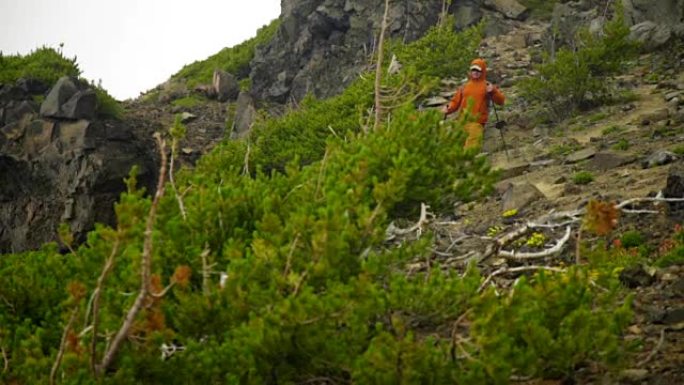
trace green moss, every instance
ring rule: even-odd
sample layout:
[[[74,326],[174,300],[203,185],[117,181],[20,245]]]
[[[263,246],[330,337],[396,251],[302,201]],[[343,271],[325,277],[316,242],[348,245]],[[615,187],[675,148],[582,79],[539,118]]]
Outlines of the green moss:
[[[185,97],[173,100],[172,103],[173,106],[188,108],[192,108],[204,102],[206,99],[199,96],[193,94]]]
[[[581,185],[585,185],[591,183],[594,179],[594,178],[593,174],[587,171],[582,171],[575,173],[572,178],[573,182],[576,184]]]

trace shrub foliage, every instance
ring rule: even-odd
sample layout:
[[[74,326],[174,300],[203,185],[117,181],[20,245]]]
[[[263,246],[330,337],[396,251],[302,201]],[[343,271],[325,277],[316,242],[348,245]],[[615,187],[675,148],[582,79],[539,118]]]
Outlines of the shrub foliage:
[[[197,61],[185,66],[176,74],[171,79],[180,80],[184,79],[187,83],[187,87],[191,88],[197,85],[211,83],[214,70],[219,69],[232,73],[239,79],[246,78],[249,74],[249,64],[254,55],[254,52],[257,47],[270,41],[277,29],[280,21],[277,19],[259,29],[256,36],[241,43],[233,47],[228,47],[202,61]]]
[[[52,243],[35,252],[0,257],[0,347],[7,369],[0,371],[2,383],[99,383],[108,384],[161,383],[183,384],[370,383],[392,384],[435,383],[507,383],[511,375],[557,378],[572,375],[575,366],[586,364],[612,366],[619,362],[623,346],[619,334],[629,318],[628,302],[622,301],[615,269],[574,268],[562,273],[532,275],[521,280],[505,296],[480,288],[483,278],[473,265],[463,274],[441,270],[438,261],[430,272],[408,276],[403,266],[430,253],[430,236],[396,247],[385,244],[385,228],[397,216],[413,216],[422,202],[438,210],[488,193],[494,178],[484,158],[463,150],[462,121],[442,123],[437,111],[418,111],[409,101],[392,110],[375,131],[362,131],[373,98],[370,82],[361,78],[340,96],[325,101],[308,98],[300,109],[277,119],[261,121],[249,140],[224,143],[202,159],[195,170],[178,174],[157,207],[136,185],[135,169],[127,181],[128,189],[116,206],[117,228],[97,227],[76,250],[65,228],[59,234],[70,251],[62,255]],[[149,289],[154,294],[174,285],[165,295],[147,297],[116,360],[99,376],[93,366],[109,347],[141,285],[141,255],[151,255]],[[387,77],[385,87],[396,87],[412,79]],[[155,223],[147,224],[149,209],[158,209]]]
[[[562,47],[553,55],[547,54],[543,63],[537,66],[538,76],[527,79],[521,83],[522,96],[528,101],[540,103],[551,119],[559,121],[574,115],[580,109],[600,105],[611,100],[611,77],[617,74],[637,52],[637,44],[628,40],[629,29],[624,22],[621,10],[618,7],[612,20],[608,21],[599,37],[585,30],[579,33],[578,42],[574,48]]]

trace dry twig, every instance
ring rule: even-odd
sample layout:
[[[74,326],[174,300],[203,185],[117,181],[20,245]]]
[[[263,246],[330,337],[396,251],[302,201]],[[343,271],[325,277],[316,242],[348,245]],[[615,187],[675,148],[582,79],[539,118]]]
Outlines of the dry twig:
[[[126,339],[136,317],[142,308],[145,300],[150,292],[151,261],[152,259],[152,237],[154,224],[159,203],[165,191],[165,183],[167,167],[167,161],[165,147],[165,142],[159,133],[155,133],[155,137],[158,143],[161,157],[159,178],[155,195],[147,218],[144,236],[143,251],[141,265],[141,285],[137,296],[134,303],[129,309],[124,321],[105,353],[101,362],[96,368],[96,373],[100,375],[106,371],[113,361],[125,338]]]

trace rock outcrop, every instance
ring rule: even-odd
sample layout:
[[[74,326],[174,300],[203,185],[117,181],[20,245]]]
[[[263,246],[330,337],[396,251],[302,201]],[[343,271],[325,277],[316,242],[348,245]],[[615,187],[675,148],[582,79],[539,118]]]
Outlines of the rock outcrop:
[[[368,64],[370,56],[374,50],[384,10],[384,0],[282,0],[281,26],[270,43],[258,50],[251,64],[251,75],[255,99],[285,103],[291,99],[300,100],[309,92],[318,97],[328,97],[340,93]],[[418,38],[437,23],[442,9],[442,2],[428,2],[420,0],[409,0],[400,2],[391,2],[388,17],[389,23],[386,36],[409,42]],[[494,21],[505,18],[524,19],[527,10],[515,0],[466,0],[452,3],[448,12],[456,16],[457,28],[463,28],[478,22],[485,14],[490,14]]]
[[[67,223],[81,242],[87,231],[91,230],[96,222],[115,224],[113,204],[125,188],[124,179],[135,164],[140,170],[138,179],[143,186],[151,186],[156,172],[154,150],[134,135],[132,128],[121,122],[95,120],[95,93],[74,79],[61,78],[49,93],[40,107],[32,100],[44,87],[26,88],[19,83],[1,87],[0,96],[0,144],[0,253],[21,251],[40,247],[44,243],[57,240],[57,230],[60,223]]]

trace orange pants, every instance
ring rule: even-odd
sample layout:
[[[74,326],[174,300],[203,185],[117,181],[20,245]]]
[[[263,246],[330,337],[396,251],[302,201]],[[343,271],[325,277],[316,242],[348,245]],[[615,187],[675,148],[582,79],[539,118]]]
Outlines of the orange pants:
[[[464,145],[464,149],[481,148],[482,144],[483,132],[484,131],[483,127],[480,123],[474,122],[469,123],[465,123],[464,130],[468,135]]]

